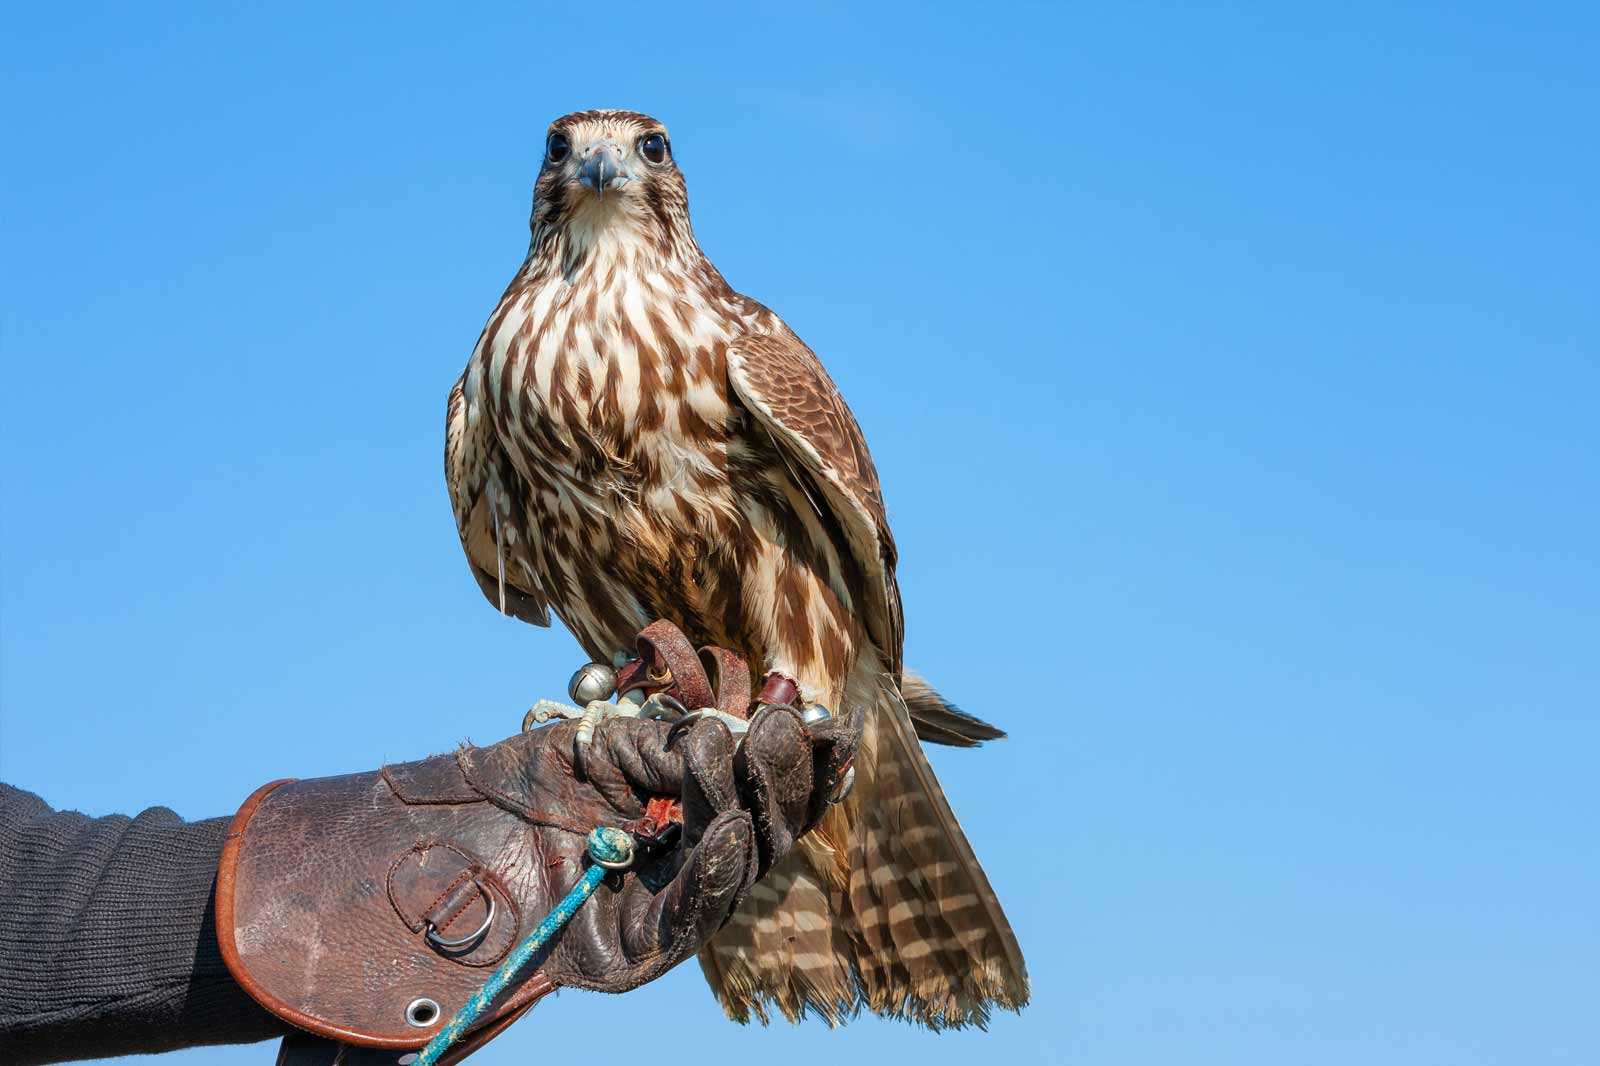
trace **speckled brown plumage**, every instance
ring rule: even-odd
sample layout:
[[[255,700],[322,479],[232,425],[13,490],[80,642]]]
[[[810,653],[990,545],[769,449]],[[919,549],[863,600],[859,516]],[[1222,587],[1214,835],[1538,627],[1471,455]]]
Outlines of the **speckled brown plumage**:
[[[803,699],[838,710],[867,709],[856,789],[757,890],[701,957],[708,978],[732,1018],[765,1017],[768,1003],[794,1020],[810,1009],[835,1022],[862,1007],[940,1027],[984,1022],[991,1005],[1019,1008],[1029,995],[1023,960],[1004,916],[926,761],[901,689],[902,620],[892,540],[877,473],[856,420],[816,357],[773,312],[732,290],[696,244],[689,222],[686,187],[659,122],[633,112],[580,112],[552,123],[568,154],[550,149],[536,185],[528,255],[489,320],[449,402],[445,468],[462,543],[477,582],[497,608],[542,626],[554,611],[594,659],[607,660],[655,617],[674,620],[694,641],[737,649],[757,674],[776,669],[797,679]],[[970,743],[993,736],[922,685],[915,693],[929,739]]]

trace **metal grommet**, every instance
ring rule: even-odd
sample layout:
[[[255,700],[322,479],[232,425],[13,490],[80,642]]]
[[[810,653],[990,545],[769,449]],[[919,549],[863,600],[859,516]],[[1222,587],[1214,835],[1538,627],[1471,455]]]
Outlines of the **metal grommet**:
[[[496,912],[496,902],[494,897],[481,881],[475,879],[474,883],[487,903],[487,914],[480,926],[470,934],[460,939],[448,940],[440,937],[432,921],[425,921],[425,938],[436,947],[448,949],[458,948],[479,940],[491,928]]]
[[[405,1009],[405,1017],[407,1024],[417,1028],[431,1028],[439,1021],[442,1015],[442,1011],[438,1003],[430,998],[420,997],[410,1002]]]

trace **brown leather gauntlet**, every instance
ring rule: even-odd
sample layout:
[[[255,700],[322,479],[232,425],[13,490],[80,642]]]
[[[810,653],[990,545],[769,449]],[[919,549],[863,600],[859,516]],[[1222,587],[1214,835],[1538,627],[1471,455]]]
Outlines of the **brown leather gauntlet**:
[[[345,777],[269,783],[249,797],[231,825],[217,882],[217,932],[225,959],[238,982],[272,1012],[306,1031],[365,1048],[412,1049],[427,1042],[584,873],[586,834],[597,825],[618,826],[649,842],[631,870],[610,876],[572,921],[483,1014],[458,1059],[560,985],[621,992],[650,980],[691,955],[724,923],[755,881],[820,817],[861,737],[861,715],[806,726],[790,707],[763,709],[737,747],[725,725],[703,720],[671,740],[667,723],[614,716],[599,724],[577,770],[573,756],[577,724],[563,721],[495,744]],[[645,812],[649,800],[660,795],[681,801],[683,826],[664,836]]]

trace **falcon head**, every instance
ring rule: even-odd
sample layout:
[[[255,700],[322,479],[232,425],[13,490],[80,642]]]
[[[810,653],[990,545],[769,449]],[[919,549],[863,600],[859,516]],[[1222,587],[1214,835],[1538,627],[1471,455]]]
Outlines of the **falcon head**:
[[[593,110],[570,114],[552,122],[546,136],[544,158],[536,184],[532,224],[537,242],[541,231],[566,231],[586,245],[610,239],[656,243],[665,252],[685,238],[692,244],[688,221],[686,184],[674,161],[666,127],[651,117],[631,111]]]

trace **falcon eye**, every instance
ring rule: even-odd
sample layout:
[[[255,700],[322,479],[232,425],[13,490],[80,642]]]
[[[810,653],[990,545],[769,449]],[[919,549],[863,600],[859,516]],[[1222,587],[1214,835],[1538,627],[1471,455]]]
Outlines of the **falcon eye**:
[[[647,161],[653,164],[660,164],[664,162],[666,157],[666,139],[660,132],[649,134],[640,141],[640,152]]]
[[[559,163],[566,159],[570,152],[570,143],[567,137],[559,133],[553,133],[548,139],[546,149],[546,159],[552,163]]]

